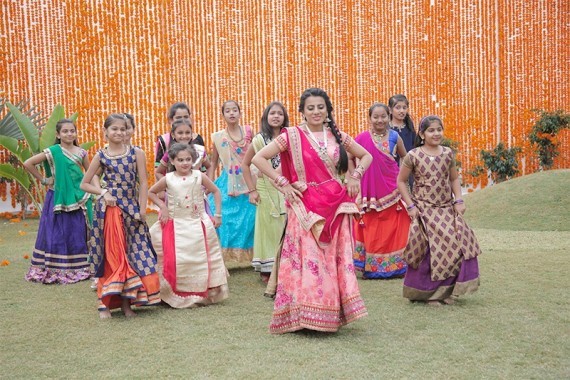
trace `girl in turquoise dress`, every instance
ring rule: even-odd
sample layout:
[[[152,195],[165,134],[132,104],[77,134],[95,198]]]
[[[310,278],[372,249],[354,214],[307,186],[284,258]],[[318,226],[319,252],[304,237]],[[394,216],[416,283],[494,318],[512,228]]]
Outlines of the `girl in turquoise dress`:
[[[215,132],[212,136],[213,145],[211,159],[212,164],[208,170],[208,177],[212,178],[220,160],[222,164],[222,170],[220,175],[215,181],[216,186],[220,189],[222,197],[222,214],[217,212],[212,198],[210,201],[213,215],[221,217],[223,222],[218,229],[218,233],[225,262],[232,262],[250,265],[253,257],[253,246],[255,215],[255,206],[249,203],[248,189],[243,177],[242,162],[245,154],[252,140],[252,130],[250,126],[243,126],[239,124],[241,113],[239,105],[236,101],[230,100],[224,103],[222,107],[222,114],[227,125],[225,129]]]

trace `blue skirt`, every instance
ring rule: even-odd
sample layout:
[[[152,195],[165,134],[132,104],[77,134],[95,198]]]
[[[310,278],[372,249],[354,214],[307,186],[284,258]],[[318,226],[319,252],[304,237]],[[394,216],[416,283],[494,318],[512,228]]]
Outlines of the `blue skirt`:
[[[27,281],[49,284],[68,284],[88,279],[90,275],[87,244],[87,229],[84,211],[82,209],[69,212],[53,213],[53,192],[50,188],[47,192],[42,212],[36,241],[32,257],[31,266],[25,277]]]
[[[217,230],[225,262],[235,262],[251,264],[253,256],[253,248],[255,217],[256,210],[255,206],[250,203],[248,194],[244,194],[237,196],[229,196],[227,188],[228,180],[228,174],[222,170],[222,174],[216,179],[215,184],[220,190],[221,194],[222,212],[222,224]],[[213,195],[209,194],[209,201],[213,215],[216,213]]]

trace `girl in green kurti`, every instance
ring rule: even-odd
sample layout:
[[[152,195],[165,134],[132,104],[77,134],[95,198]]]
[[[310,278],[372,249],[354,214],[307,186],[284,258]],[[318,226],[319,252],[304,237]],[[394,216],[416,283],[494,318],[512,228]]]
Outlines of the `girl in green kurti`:
[[[260,272],[261,278],[264,282],[268,282],[279,248],[280,241],[283,233],[286,215],[283,195],[273,186],[271,181],[259,173],[256,182],[250,166],[252,157],[281,133],[281,129],[289,126],[289,119],[285,107],[279,102],[274,101],[264,110],[261,120],[261,132],[254,137],[251,144],[246,153],[242,166],[245,181],[248,187],[249,201],[257,206],[255,223],[254,242],[254,256],[252,264],[256,272]],[[280,155],[271,158],[271,164],[274,169],[280,170]]]
[[[91,221],[91,197],[80,189],[79,185],[83,177],[83,172],[89,165],[87,152],[77,145],[77,128],[71,119],[61,119],[56,125],[56,139],[55,144],[25,161],[24,166],[28,172],[48,188],[42,212],[30,269],[24,278],[28,281],[49,284],[69,284],[90,278],[87,243],[87,223]],[[46,176],[45,178],[35,166],[44,163]]]

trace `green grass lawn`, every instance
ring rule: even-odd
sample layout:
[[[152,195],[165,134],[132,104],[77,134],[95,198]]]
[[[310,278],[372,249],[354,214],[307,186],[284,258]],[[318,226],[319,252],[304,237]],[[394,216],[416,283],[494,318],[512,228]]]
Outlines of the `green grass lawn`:
[[[127,319],[116,312],[111,320],[99,321],[95,293],[89,287],[89,282],[63,286],[28,283],[22,279],[30,263],[22,255],[31,253],[38,220],[18,224],[0,221],[0,261],[9,259],[10,265],[0,268],[0,378],[245,378],[297,378],[340,379],[349,378],[558,379],[570,377],[570,304],[568,292],[570,237],[570,214],[554,216],[562,219],[561,228],[550,228],[552,210],[528,212],[525,218],[543,220],[530,230],[519,227],[529,225],[516,219],[509,223],[497,217],[481,222],[475,202],[488,201],[511,185],[507,182],[485,190],[490,194],[481,201],[478,192],[467,197],[468,221],[472,221],[484,252],[480,258],[481,286],[477,293],[460,299],[456,305],[436,308],[409,302],[402,297],[402,280],[358,281],[370,316],[345,327],[335,334],[303,332],[275,336],[268,333],[273,301],[262,296],[264,286],[250,269],[232,269],[230,280],[230,298],[220,304],[197,309],[175,310],[165,306],[138,309],[139,318]],[[525,183],[517,188],[526,192]]]

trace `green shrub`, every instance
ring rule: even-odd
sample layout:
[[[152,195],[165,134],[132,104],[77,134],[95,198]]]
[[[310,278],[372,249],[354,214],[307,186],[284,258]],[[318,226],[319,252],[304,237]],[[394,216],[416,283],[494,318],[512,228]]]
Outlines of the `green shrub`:
[[[486,169],[490,172],[489,177],[498,183],[505,181],[517,174],[519,172],[518,165],[517,154],[521,152],[521,148],[519,147],[505,148],[504,144],[501,142],[492,150],[487,151],[483,149],[480,154]],[[479,166],[473,170],[472,174],[479,175],[483,173],[484,169]]]
[[[566,113],[562,110],[558,110],[553,112],[549,112],[541,110],[532,110],[540,115],[539,119],[535,123],[529,135],[529,140],[534,147],[538,155],[541,168],[547,170],[552,168],[554,162],[554,158],[560,155],[558,147],[559,143],[556,139],[557,134],[563,129],[570,127],[570,114]]]

